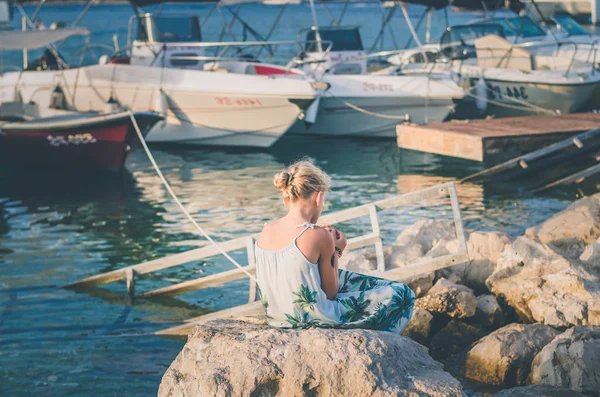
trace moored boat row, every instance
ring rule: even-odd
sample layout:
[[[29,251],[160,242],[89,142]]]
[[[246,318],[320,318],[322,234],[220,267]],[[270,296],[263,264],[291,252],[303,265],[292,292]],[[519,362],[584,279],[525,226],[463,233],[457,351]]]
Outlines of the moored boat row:
[[[507,116],[536,113],[568,113],[584,109],[600,90],[600,79],[595,58],[595,38],[585,39],[581,33],[573,33],[574,40],[563,34],[561,41],[550,42],[548,36],[558,34],[544,31],[532,20],[510,16],[448,28],[438,43],[421,45],[413,49],[369,54],[365,49],[358,26],[320,26],[314,13],[314,26],[302,31],[298,42],[203,42],[199,16],[161,13],[134,15],[130,22],[127,48],[101,56],[94,64],[68,64],[48,41],[51,36],[66,38],[68,29],[49,31],[45,42],[36,44],[47,47],[44,62],[37,63],[35,69],[0,74],[0,103],[20,102],[63,111],[98,114],[117,111],[152,112],[158,115],[146,138],[147,142],[163,142],[194,145],[269,147],[285,134],[307,134],[393,138],[397,124],[407,122],[420,124],[445,120],[459,107],[467,108],[469,117],[484,115]],[[298,46],[298,55],[284,64],[273,61],[273,49],[286,45]],[[31,48],[35,31],[10,33],[22,41],[20,48]],[[433,2],[426,11],[447,6],[449,2]],[[570,21],[560,20],[560,25],[578,30]],[[79,53],[82,60],[91,46],[87,44]],[[461,2],[461,6],[482,7],[475,2]],[[138,6],[161,2],[153,0],[143,0]],[[374,59],[388,62],[375,68]],[[49,125],[45,122],[30,125]]]

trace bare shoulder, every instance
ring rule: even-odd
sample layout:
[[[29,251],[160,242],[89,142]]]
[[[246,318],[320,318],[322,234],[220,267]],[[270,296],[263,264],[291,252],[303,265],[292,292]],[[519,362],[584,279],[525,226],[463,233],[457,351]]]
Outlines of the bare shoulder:
[[[332,234],[324,228],[320,227],[316,227],[305,232],[306,236],[307,243],[311,243],[322,248],[328,247],[334,244],[334,240]]]

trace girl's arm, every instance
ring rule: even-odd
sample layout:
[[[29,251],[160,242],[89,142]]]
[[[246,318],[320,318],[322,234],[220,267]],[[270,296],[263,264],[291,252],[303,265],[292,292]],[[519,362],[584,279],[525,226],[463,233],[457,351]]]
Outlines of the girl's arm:
[[[329,300],[333,300],[336,298],[339,287],[338,268],[338,257],[335,251],[335,242],[334,238],[330,232],[326,231],[326,237],[320,240],[322,242],[320,258],[319,259],[319,271],[321,278],[321,286],[326,295]]]

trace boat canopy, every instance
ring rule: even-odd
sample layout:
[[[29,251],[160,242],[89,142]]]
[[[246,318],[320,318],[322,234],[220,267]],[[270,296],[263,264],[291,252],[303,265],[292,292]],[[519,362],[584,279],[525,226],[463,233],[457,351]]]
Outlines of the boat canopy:
[[[408,3],[417,4],[438,9],[450,6],[474,10],[482,10],[502,8],[506,5],[504,0],[402,0],[403,3]],[[130,0],[133,5],[141,7],[154,4],[175,2],[173,3],[218,3],[224,5],[229,5],[247,3],[259,3],[277,5],[302,3],[302,1],[309,2],[306,0]],[[314,2],[332,2],[337,0],[317,0]],[[377,2],[386,0],[374,0]]]
[[[72,29],[42,30],[34,31],[6,31],[0,32],[0,50],[37,49],[67,38],[71,36],[88,35],[91,33],[86,28],[74,28]]]

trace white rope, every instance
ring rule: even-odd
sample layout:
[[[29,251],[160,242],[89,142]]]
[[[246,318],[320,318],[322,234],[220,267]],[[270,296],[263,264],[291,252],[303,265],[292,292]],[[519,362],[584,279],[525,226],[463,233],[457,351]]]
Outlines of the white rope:
[[[325,94],[338,101],[342,103],[348,107],[359,112],[376,117],[387,119],[398,120],[406,120],[406,115],[400,116],[387,115],[379,113],[372,112],[348,102],[343,100],[332,94],[326,91]]]
[[[199,232],[212,244],[232,263],[246,274],[250,278],[258,283],[258,281],[254,276],[235,260],[215,242],[193,218],[185,208],[171,188],[161,171],[148,147],[131,110],[128,111],[128,112],[135,130],[138,136],[139,140],[161,181],[173,199],[185,215],[192,223]]]

